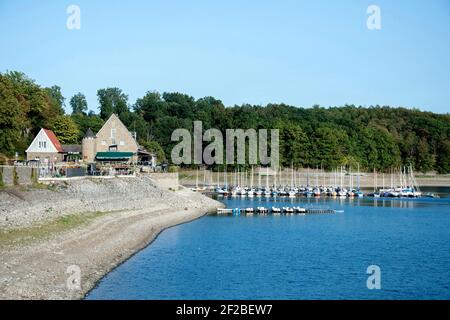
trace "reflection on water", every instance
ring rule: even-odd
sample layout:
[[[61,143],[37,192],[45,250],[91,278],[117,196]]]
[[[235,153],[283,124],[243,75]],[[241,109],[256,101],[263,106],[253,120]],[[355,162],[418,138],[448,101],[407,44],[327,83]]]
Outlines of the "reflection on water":
[[[165,230],[153,243],[106,276],[86,299],[450,299],[448,272],[450,268],[450,200],[447,189],[429,190],[444,196],[439,199],[381,199],[279,198],[226,198],[221,200],[229,207],[299,205],[343,210],[343,213],[297,216],[207,216],[201,219]],[[366,286],[368,265],[378,265],[381,270],[382,290],[368,290]]]

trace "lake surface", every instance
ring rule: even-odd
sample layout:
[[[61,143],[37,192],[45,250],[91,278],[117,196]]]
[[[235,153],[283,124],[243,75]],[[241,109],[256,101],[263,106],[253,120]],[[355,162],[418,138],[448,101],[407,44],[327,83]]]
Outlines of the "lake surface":
[[[441,195],[441,199],[331,199],[327,198],[315,199],[254,199],[226,198],[221,200],[229,207],[297,205],[345,210],[341,213],[298,216],[207,216],[192,222],[164,230],[154,242],[103,278],[86,299],[450,299],[450,188],[423,188],[425,192],[436,191]],[[381,290],[369,290],[366,283],[369,276],[366,272],[369,265],[379,265],[381,273]]]

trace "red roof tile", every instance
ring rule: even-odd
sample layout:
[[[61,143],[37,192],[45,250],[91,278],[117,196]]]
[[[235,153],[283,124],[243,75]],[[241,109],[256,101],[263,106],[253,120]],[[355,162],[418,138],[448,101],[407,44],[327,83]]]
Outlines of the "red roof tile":
[[[48,137],[51,141],[54,146],[57,150],[59,152],[64,152],[62,147],[58,139],[52,130],[45,129],[44,130]]]

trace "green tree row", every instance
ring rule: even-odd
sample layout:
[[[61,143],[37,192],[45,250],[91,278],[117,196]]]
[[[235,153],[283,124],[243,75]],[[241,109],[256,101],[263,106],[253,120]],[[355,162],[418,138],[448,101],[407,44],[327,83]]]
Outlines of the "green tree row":
[[[69,115],[64,114],[65,100],[59,87],[43,88],[22,73],[8,72],[0,75],[0,153],[10,156],[16,152],[22,154],[36,133],[44,126],[55,131],[62,143],[79,143],[88,127],[97,132],[112,113],[116,113],[129,129],[136,132],[140,144],[157,153],[159,159],[168,158],[175,143],[171,141],[171,133],[177,128],[193,129],[193,121],[202,121],[203,129],[216,128],[224,133],[228,128],[255,129],[269,129],[276,128],[280,130],[280,153],[282,166],[335,168],[340,165],[358,165],[365,170],[384,170],[401,165],[412,164],[416,170],[425,171],[435,170],[441,173],[450,173],[450,115],[427,112],[412,109],[383,106],[359,107],[353,105],[325,108],[317,106],[310,108],[302,108],[280,104],[271,104],[264,106],[243,104],[226,108],[221,101],[212,97],[197,99],[182,93],[160,93],[150,91],[131,104],[127,95],[120,88],[104,88],[97,91],[99,114],[89,111],[86,97],[81,93],[76,94],[68,100],[73,113]]]

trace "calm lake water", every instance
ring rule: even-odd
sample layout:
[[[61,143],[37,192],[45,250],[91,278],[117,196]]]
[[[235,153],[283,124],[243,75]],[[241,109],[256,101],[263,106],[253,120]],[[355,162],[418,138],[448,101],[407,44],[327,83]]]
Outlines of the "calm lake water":
[[[422,189],[426,191],[438,191],[441,199],[344,199],[256,199],[222,199],[228,207],[301,205],[345,210],[341,213],[299,216],[207,216],[192,222],[164,230],[153,243],[107,275],[89,295],[86,299],[450,299],[450,188]],[[381,270],[381,290],[368,290],[366,283],[368,276],[366,270],[369,265],[378,265]]]

